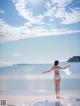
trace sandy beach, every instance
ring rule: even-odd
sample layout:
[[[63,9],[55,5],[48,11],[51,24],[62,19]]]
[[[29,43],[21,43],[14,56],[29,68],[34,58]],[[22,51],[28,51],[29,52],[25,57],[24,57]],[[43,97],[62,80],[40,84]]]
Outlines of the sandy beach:
[[[49,95],[45,96],[26,96],[12,95],[7,95],[3,96],[5,95],[0,95],[0,100],[6,100],[6,106],[80,106],[80,91],[75,91],[77,92],[70,91],[72,92],[65,92],[65,94],[61,95],[65,98],[61,99],[56,99],[55,96],[50,95],[48,96]]]
[[[53,76],[50,76],[53,74],[39,74],[42,72],[41,69],[43,66],[43,69],[47,67],[49,67],[50,66],[46,64],[42,65],[41,64],[37,65],[31,65],[25,66],[23,65],[17,66],[10,68],[11,67],[4,68],[1,70],[0,77],[0,106],[80,106],[80,84],[77,82],[80,82],[80,63],[71,63],[71,72],[74,72],[69,76],[68,76],[63,73],[61,73],[62,82],[61,83],[61,97],[64,99],[57,99],[55,95],[55,91],[53,81]],[[29,70],[30,67],[33,70]],[[22,66],[22,70],[21,68]]]

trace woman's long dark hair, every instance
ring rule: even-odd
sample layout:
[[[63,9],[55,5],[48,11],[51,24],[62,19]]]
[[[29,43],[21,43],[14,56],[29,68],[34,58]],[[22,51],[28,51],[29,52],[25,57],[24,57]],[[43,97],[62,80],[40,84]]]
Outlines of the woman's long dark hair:
[[[59,61],[57,60],[55,60],[54,65],[55,66],[59,64]]]

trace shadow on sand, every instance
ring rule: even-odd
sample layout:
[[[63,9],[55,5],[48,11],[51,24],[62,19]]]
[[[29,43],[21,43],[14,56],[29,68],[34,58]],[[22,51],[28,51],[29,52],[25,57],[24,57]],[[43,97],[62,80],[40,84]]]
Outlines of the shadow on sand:
[[[41,102],[37,102],[32,105],[33,106],[65,106],[59,101],[39,101]]]

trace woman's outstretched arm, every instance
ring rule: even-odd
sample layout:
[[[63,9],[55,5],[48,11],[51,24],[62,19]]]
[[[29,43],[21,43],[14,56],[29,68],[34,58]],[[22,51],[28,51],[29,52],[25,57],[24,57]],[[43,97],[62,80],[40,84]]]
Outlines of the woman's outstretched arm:
[[[60,69],[65,69],[69,67],[70,67],[70,65],[65,67],[60,67]]]
[[[43,71],[43,73],[51,72],[53,70],[53,66],[51,69],[47,71]]]

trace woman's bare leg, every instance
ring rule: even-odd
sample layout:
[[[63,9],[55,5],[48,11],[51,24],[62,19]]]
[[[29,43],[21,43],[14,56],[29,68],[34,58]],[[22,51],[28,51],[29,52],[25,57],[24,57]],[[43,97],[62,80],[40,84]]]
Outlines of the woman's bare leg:
[[[60,84],[61,80],[54,80],[55,85],[55,89],[56,97],[60,97]]]
[[[55,85],[55,89],[56,97],[58,96],[58,87],[57,80],[54,80]]]
[[[57,90],[58,98],[60,95],[60,84],[61,80],[57,80]]]

